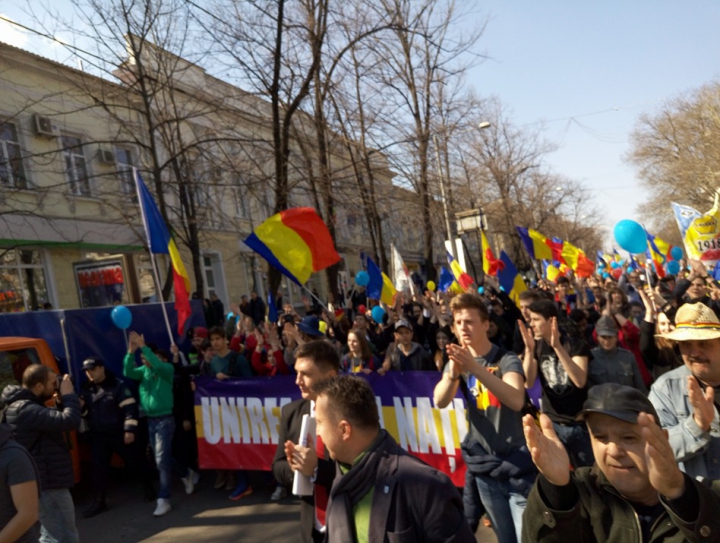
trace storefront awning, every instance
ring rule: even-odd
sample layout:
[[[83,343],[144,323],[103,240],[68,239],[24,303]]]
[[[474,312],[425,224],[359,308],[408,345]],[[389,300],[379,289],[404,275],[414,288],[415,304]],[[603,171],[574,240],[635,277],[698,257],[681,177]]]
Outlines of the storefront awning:
[[[0,214],[0,246],[20,246],[24,245],[70,247],[101,251],[124,252],[138,251],[143,249],[141,238],[141,230],[136,232],[129,226],[125,224],[62,218],[49,218],[32,215],[11,214]]]

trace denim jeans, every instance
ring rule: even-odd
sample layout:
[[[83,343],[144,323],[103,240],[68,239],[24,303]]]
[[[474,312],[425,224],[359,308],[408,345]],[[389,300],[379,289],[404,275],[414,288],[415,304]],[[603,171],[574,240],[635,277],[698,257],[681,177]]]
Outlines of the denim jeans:
[[[527,498],[514,491],[508,481],[500,481],[484,475],[476,475],[474,478],[482,504],[485,508],[490,519],[497,538],[498,543],[520,543],[522,530],[522,516],[527,504]]]
[[[570,458],[572,464],[575,469],[587,466],[592,466],[594,463],[594,458],[588,430],[585,423],[577,424],[563,425],[553,422],[554,429],[558,437],[565,447]]]
[[[75,523],[75,511],[72,497],[68,489],[54,489],[52,490],[43,490],[40,497],[39,508],[39,519],[41,527],[40,543],[79,543],[79,535]]]
[[[474,534],[479,526],[480,520],[485,513],[485,509],[481,501],[475,481],[475,476],[468,470],[466,470],[465,483],[463,490],[463,496],[464,514]]]
[[[172,415],[157,417],[148,417],[148,422],[149,442],[154,454],[156,463],[160,477],[160,489],[158,494],[158,498],[169,499],[171,486],[172,472],[172,450],[171,446],[175,427],[175,421]]]

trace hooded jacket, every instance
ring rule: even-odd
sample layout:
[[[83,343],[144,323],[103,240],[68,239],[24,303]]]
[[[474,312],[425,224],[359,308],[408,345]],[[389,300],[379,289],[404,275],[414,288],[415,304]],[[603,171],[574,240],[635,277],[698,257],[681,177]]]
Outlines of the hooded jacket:
[[[3,391],[0,397],[0,406],[8,406],[4,417],[16,440],[28,450],[35,461],[39,474],[41,490],[70,488],[74,483],[73,467],[66,433],[79,428],[81,420],[79,399],[75,393],[63,395],[59,406],[55,408],[46,407],[41,399],[31,391],[16,385],[8,385]]]
[[[143,355],[150,365],[136,366],[135,353],[126,353],[124,360],[124,376],[140,382],[139,387],[140,406],[142,412],[149,417],[158,417],[172,415],[173,409],[173,388],[174,368],[171,363],[162,362],[147,346],[143,346],[141,350]]]
[[[402,351],[399,345],[396,345],[394,350],[391,355],[392,366],[394,370],[401,371],[438,371],[433,361],[432,355],[423,348],[418,343],[412,342],[409,353],[406,356]]]

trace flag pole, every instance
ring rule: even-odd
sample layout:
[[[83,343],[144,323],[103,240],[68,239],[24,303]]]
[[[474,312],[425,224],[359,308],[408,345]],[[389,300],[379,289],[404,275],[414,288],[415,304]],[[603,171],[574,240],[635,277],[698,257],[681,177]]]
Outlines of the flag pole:
[[[300,284],[301,288],[303,288],[313,299],[317,300],[320,305],[327,311],[329,312],[329,308],[318,298],[304,285]]]
[[[156,260],[155,256],[150,249],[150,240],[148,227],[139,186],[139,176],[137,170],[137,168],[133,167],[133,175],[135,180],[136,190],[141,217],[148,242],[148,249],[156,283],[156,289],[160,303],[171,345],[175,344],[174,339],[170,325],[169,320],[162,293],[161,283],[159,277]]]

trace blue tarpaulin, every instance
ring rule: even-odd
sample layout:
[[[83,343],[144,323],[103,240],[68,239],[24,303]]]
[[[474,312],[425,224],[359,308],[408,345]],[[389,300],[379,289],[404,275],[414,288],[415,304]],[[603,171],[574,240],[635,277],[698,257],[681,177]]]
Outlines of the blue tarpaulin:
[[[117,328],[111,320],[112,305],[107,307],[66,310],[40,311],[0,314],[0,337],[14,336],[40,338],[47,342],[54,355],[58,358],[61,371],[68,372],[68,364],[62,330],[64,325],[70,358],[70,371],[77,383],[83,381],[82,361],[89,356],[100,356],[105,362],[106,366],[118,376],[122,376],[122,362],[127,349],[125,337],[126,332]],[[169,340],[160,303],[128,305],[132,315],[132,323],[129,329],[144,334],[146,342],[157,344],[159,348],[169,349]],[[204,312],[201,300],[191,300],[192,314],[186,325],[186,330],[196,326],[205,326]],[[177,316],[173,303],[167,302],[166,306],[170,322],[171,329],[175,334],[177,327]],[[191,342],[185,337],[174,338],[181,350],[187,352]]]

